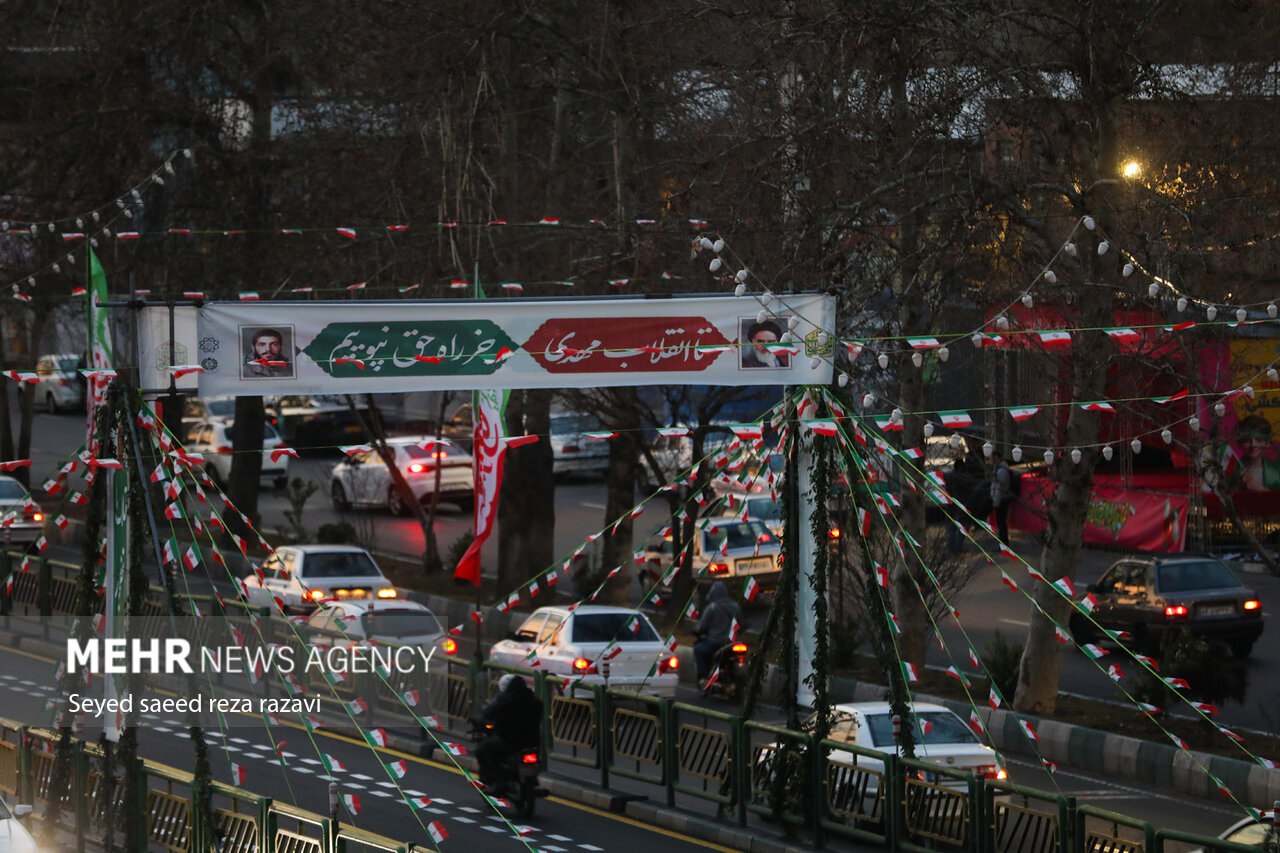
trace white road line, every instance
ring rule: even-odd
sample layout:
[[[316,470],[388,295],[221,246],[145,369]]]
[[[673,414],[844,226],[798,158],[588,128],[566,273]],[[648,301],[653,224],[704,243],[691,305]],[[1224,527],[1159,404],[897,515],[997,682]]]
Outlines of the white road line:
[[[384,791],[378,790],[369,789],[367,793],[373,796],[384,798],[393,798],[395,795]]]
[[[409,789],[404,789],[404,792],[414,797],[423,797],[427,796],[425,793],[417,790]],[[433,802],[439,803],[452,804],[447,801],[436,798],[432,798]]]
[[[229,741],[232,743],[243,745],[251,743],[248,739],[239,738],[229,738]]]
[[[155,726],[152,730],[157,732],[164,733],[170,733],[172,729],[165,727]]]
[[[466,812],[470,814],[480,814],[481,810],[477,808],[469,806],[458,806],[459,810]]]
[[[350,778],[362,781],[372,781],[372,777],[362,774],[355,773],[357,774],[351,774]]]
[[[603,504],[591,502],[581,502],[580,506],[588,508],[599,509],[607,509],[607,505]]]
[[[557,841],[562,842],[572,842],[572,839],[561,835],[548,835],[547,838]]]
[[[546,851],[549,853],[567,853],[566,848],[564,848],[552,845],[541,845],[538,849],[542,851]]]
[[[1002,618],[997,621],[1004,623],[1024,627],[1029,627],[1029,622],[1025,620],[1019,620],[1006,618]]]
[[[395,783],[388,781],[382,781],[380,782],[374,783],[380,787],[391,789],[396,789],[397,785]]]
[[[316,759],[310,758],[301,758],[300,760],[304,763],[311,765],[320,765],[322,762]]]
[[[453,816],[451,820],[462,823],[469,824],[474,824],[477,822],[470,818],[463,816]]]
[[[578,844],[577,846],[581,849],[591,851],[594,853],[603,853],[603,848],[588,844]]]
[[[481,827],[483,829],[495,833],[506,833],[506,826],[498,826],[486,825]]]

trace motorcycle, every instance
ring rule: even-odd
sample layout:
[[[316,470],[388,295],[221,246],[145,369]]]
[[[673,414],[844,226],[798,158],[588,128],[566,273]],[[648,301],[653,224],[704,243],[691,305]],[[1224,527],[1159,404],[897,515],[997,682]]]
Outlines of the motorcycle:
[[[738,701],[745,695],[747,683],[747,672],[746,659],[749,649],[747,644],[740,641],[726,643],[713,655],[714,667],[711,675],[701,689],[705,698],[721,698],[727,701]]]
[[[540,750],[536,748],[512,750],[502,762],[500,781],[493,787],[496,792],[486,792],[494,799],[504,799],[510,802],[518,818],[525,819],[532,817],[537,798],[547,796],[549,792],[538,785],[539,775],[544,768]],[[477,743],[492,732],[493,724],[488,722],[473,721],[473,738]]]

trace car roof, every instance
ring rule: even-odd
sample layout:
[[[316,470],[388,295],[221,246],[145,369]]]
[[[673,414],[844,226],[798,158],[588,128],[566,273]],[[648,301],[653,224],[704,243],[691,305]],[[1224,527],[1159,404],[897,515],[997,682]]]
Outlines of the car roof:
[[[864,715],[892,713],[891,705],[886,702],[862,702],[841,704],[834,707],[835,711],[851,715],[857,713]],[[910,706],[914,713],[936,712],[942,712],[951,710],[942,705],[933,703],[917,702]]]
[[[287,548],[306,554],[327,552],[338,553],[368,553],[364,549],[356,546],[321,544],[299,544],[295,545],[281,546],[281,550]]]
[[[569,615],[574,613],[583,614],[611,614],[644,615],[641,611],[630,608],[602,605],[583,605],[571,610],[566,606],[548,606],[539,608],[529,615],[537,615],[543,613],[552,613],[562,615]]]
[[[428,607],[420,603],[408,600],[395,599],[374,601],[362,600],[345,600],[326,604],[326,607],[343,607],[354,612],[379,611],[395,611],[430,612]]]

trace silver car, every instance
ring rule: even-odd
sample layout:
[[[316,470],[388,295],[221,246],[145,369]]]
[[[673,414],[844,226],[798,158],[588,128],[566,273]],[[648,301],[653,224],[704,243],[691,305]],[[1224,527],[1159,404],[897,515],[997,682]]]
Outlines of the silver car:
[[[83,366],[82,357],[76,354],[43,354],[37,359],[35,371],[38,379],[35,391],[35,400],[52,413],[63,411],[85,411],[86,382],[78,371]]]

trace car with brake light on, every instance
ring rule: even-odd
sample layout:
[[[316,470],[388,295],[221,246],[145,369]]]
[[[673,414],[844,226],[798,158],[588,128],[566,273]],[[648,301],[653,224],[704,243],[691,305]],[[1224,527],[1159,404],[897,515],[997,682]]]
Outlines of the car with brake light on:
[[[1157,651],[1164,637],[1182,629],[1204,638],[1225,643],[1236,658],[1247,658],[1264,628],[1263,606],[1255,590],[1245,586],[1224,562],[1214,557],[1182,555],[1170,557],[1127,557],[1116,562],[1086,592],[1092,601],[1091,620],[1078,610],[1072,613],[1070,627],[1078,643],[1093,642],[1102,636],[1100,629],[1127,633],[1136,647],[1149,653]]]
[[[332,601],[315,610],[307,620],[307,625],[316,632],[341,636],[358,641],[370,640],[374,643],[428,648],[437,647],[448,656],[457,652],[457,642],[446,636],[446,632],[431,610],[419,602],[371,598]]]
[[[781,547],[778,538],[762,520],[743,521],[738,516],[711,517],[697,523],[694,534],[692,567],[695,579],[703,582],[717,580],[751,577],[764,589],[775,588],[781,568]],[[662,577],[675,561],[674,542],[671,535],[659,535],[649,541],[644,548],[643,567],[647,575]]]
[[[38,539],[42,532],[44,523],[44,514],[31,497],[25,486],[13,477],[0,475],[0,541],[7,543],[30,543]]]
[[[468,511],[474,504],[473,460],[471,456],[456,446],[429,436],[387,438],[388,448],[394,453],[395,463],[418,502],[428,502],[436,490],[437,474],[439,478],[439,501],[455,504]],[[393,483],[391,475],[381,456],[374,449],[362,449],[351,453],[332,469],[330,477],[330,498],[335,509],[342,511],[355,507],[387,508],[394,516],[409,513],[409,506]]]
[[[231,471],[235,450],[234,420],[206,420],[189,426],[186,447],[188,451],[201,453],[208,463],[207,470],[211,478],[221,487],[230,481]],[[270,483],[274,488],[282,488],[288,483],[289,456],[281,453],[273,460],[272,451],[283,446],[281,438],[270,424],[264,423],[260,480]]]
[[[560,677],[571,686],[576,684],[604,686],[674,698],[678,681],[678,659],[663,640],[646,615],[636,610],[598,605],[584,605],[573,609],[555,606],[539,608],[505,639],[495,644],[490,651],[490,661],[514,667],[536,669]]]
[[[239,593],[251,607],[275,607],[277,598],[285,611],[307,613],[315,609],[321,601],[335,601],[380,599],[387,600],[398,598],[398,591],[384,575],[369,553],[358,547],[331,545],[297,545],[278,548],[255,572],[241,581]]]

